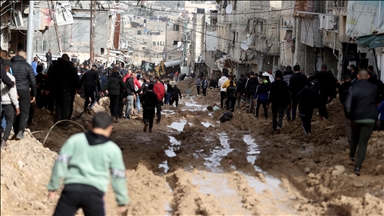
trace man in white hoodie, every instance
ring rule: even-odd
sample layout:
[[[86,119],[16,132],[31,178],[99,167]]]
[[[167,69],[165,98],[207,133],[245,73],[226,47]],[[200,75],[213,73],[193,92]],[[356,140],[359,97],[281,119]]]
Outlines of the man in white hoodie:
[[[221,103],[221,107],[223,110],[223,104],[224,100],[226,97],[226,88],[224,88],[222,87],[224,83],[228,80],[227,75],[229,74],[226,74],[222,73],[222,77],[219,79],[218,84],[218,85],[220,88]]]
[[[1,101],[2,111],[1,115],[4,115],[6,120],[6,125],[3,136],[1,142],[1,148],[6,147],[6,141],[8,140],[13,124],[15,117],[16,116],[20,114],[19,104],[18,100],[17,95],[16,85],[10,88],[2,82],[1,83]],[[15,82],[15,77],[12,75],[10,73],[11,62],[7,60],[3,60],[3,64],[8,76],[9,77],[11,81]],[[15,112],[16,110],[16,114],[15,116]]]

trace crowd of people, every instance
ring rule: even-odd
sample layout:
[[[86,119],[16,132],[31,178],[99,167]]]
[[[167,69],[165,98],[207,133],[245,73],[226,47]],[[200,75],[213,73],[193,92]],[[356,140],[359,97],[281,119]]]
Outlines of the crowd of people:
[[[352,64],[342,76],[342,80],[338,81],[328,69],[326,64],[322,64],[321,70],[307,76],[302,71],[299,65],[292,66],[287,66],[284,72],[277,70],[274,76],[267,72],[241,74],[239,79],[224,68],[221,76],[210,80],[209,88],[220,90],[220,107],[232,112],[236,109],[245,109],[249,113],[253,113],[255,117],[259,118],[259,108],[263,107],[263,117],[268,120],[268,110],[271,105],[272,117],[272,131],[278,133],[282,130],[284,114],[288,122],[294,121],[297,117],[301,118],[304,135],[309,139],[312,133],[311,124],[314,110],[318,109],[317,115],[323,120],[328,120],[329,116],[327,108],[328,104],[339,95],[339,99],[344,109],[346,126],[346,134],[350,149],[350,160],[355,163],[355,173],[359,175],[365,156],[367,143],[373,130],[384,130],[384,83],[379,80],[371,65],[367,67],[361,64],[357,67]],[[203,95],[205,86],[198,77],[196,81],[197,92],[199,95],[201,86],[203,86]]]
[[[72,60],[66,53],[56,60],[52,60],[50,52],[46,53],[48,69],[35,58],[31,63],[26,62],[27,52],[21,51],[11,58],[5,50],[1,50],[2,96],[2,117],[3,121],[2,128],[4,132],[1,146],[5,147],[13,127],[14,133],[13,139],[19,140],[23,139],[26,127],[32,122],[34,110],[30,103],[36,102],[37,108],[44,108],[55,113],[58,126],[65,130],[69,128],[69,121],[73,113],[75,95],[79,94],[84,100],[83,112],[89,112],[101,97],[110,97],[110,113],[115,123],[120,119],[131,119],[133,115],[143,114],[144,131],[152,132],[154,118],[156,113],[156,123],[160,123],[162,106],[168,104],[177,106],[181,94],[176,85],[172,86],[169,80],[162,81],[159,77],[148,74],[143,74],[139,71],[133,71],[117,62],[105,69],[105,64],[97,60],[89,69],[89,60],[77,66],[78,59]]]

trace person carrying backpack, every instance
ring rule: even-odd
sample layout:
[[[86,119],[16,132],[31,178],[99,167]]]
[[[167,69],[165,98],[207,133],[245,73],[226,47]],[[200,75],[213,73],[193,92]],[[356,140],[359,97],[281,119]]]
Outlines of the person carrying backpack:
[[[259,84],[256,89],[256,93],[255,94],[254,99],[256,99],[257,103],[255,115],[256,119],[257,117],[258,119],[259,109],[262,104],[264,111],[264,115],[267,120],[268,116],[267,103],[268,98],[268,94],[269,90],[267,84],[263,81],[265,81],[263,77],[262,79],[259,79]]]

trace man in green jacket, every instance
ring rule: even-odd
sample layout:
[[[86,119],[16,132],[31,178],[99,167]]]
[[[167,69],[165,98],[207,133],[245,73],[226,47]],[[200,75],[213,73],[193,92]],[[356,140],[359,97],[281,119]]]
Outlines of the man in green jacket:
[[[85,215],[99,216],[104,216],[105,214],[103,197],[107,190],[111,173],[112,186],[115,193],[119,212],[122,213],[127,210],[125,206],[129,200],[127,192],[127,186],[125,172],[125,167],[120,148],[113,142],[109,138],[112,132],[112,119],[110,115],[104,112],[100,112],[95,114],[92,120],[91,128],[88,132],[76,134],[70,137],[63,146],[58,156],[54,165],[50,182],[47,187],[49,191],[49,198],[54,199],[56,195],[56,191],[60,188],[60,179],[64,177],[64,188],[55,210],[54,216],[74,216],[79,208],[83,209]]]

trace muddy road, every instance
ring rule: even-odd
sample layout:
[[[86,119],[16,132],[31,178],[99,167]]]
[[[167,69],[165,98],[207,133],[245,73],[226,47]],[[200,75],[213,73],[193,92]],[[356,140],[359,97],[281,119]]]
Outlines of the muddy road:
[[[187,80],[177,84],[182,91],[192,90],[191,97],[185,94],[178,107],[164,105],[161,124],[155,124],[153,133],[144,133],[140,114],[129,120],[122,120],[115,124],[112,138],[122,150],[126,167],[129,195],[131,200],[128,206],[128,215],[384,215],[384,132],[375,132],[369,143],[367,157],[361,177],[353,175],[353,166],[348,164],[348,148],[345,143],[342,111],[337,103],[330,104],[330,120],[326,122],[315,118],[313,122],[313,130],[318,132],[309,140],[305,139],[299,121],[284,123],[281,134],[271,133],[271,119],[258,119],[242,110],[236,110],[231,121],[220,124],[219,119],[224,110],[209,112],[206,107],[218,104],[219,92],[209,91],[206,98],[196,96],[192,80]],[[45,186],[48,182],[51,169],[57,151],[68,136],[83,130],[75,124],[68,132],[55,127],[42,147],[42,143],[53,122],[52,116],[46,110],[36,110],[36,122],[31,127],[32,132],[21,142],[11,141],[9,147],[1,152],[1,215],[52,215],[56,201],[48,200]],[[77,98],[73,120],[86,128],[91,116],[87,114],[79,115],[82,105],[81,99]],[[108,215],[117,215],[114,196],[111,187],[105,197],[106,207]],[[109,101],[102,100],[100,105],[96,106],[95,110],[105,110]]]

